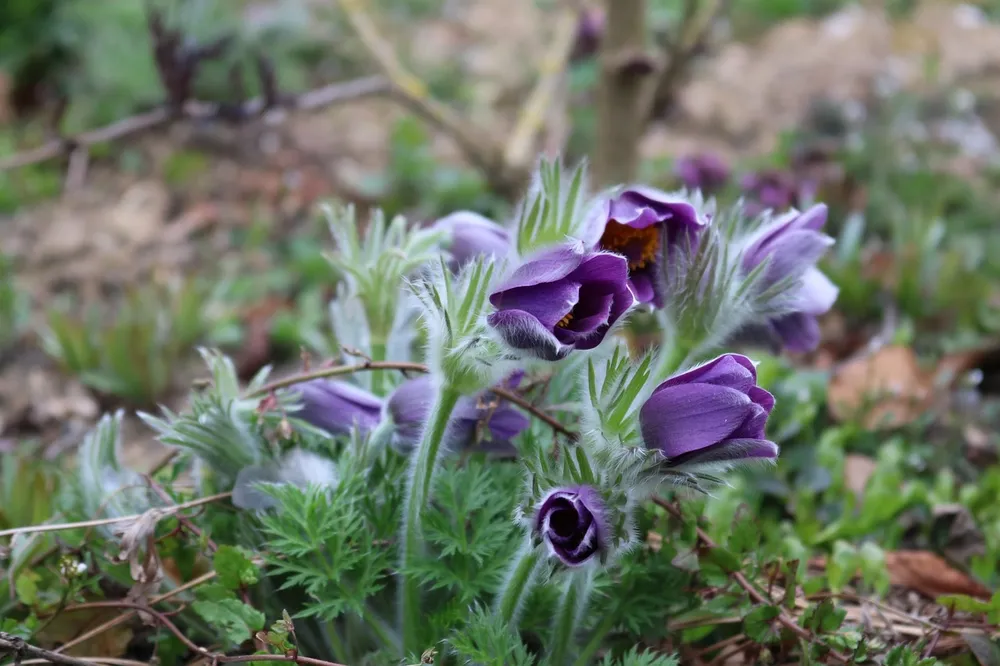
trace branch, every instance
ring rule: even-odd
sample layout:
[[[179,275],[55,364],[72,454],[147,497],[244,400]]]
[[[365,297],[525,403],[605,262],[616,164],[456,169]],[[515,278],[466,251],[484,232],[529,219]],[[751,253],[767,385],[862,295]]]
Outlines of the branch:
[[[338,0],[347,20],[355,34],[389,80],[393,92],[406,104],[453,138],[472,162],[484,171],[486,175],[494,177],[503,172],[503,157],[498,149],[486,139],[484,133],[466,123],[464,119],[448,106],[434,98],[423,81],[408,71],[398,59],[392,47],[380,34],[375,24],[366,11],[368,0]]]
[[[766,597],[739,571],[728,572],[739,587],[743,589],[754,602],[761,604],[774,605],[774,601]],[[800,638],[808,641],[814,638],[812,632],[796,623],[782,608],[776,620],[780,624]],[[683,513],[676,505],[660,497],[652,497],[653,502],[678,519],[684,521]],[[699,542],[707,549],[714,549],[719,547],[714,541],[701,527],[696,525],[696,535]],[[830,654],[838,661],[845,664],[850,662],[849,658],[831,649]]]
[[[132,515],[69,523],[46,524],[20,527],[0,531],[0,537],[34,533],[70,530],[74,529],[96,527],[132,521],[142,518],[145,514],[134,514]],[[165,516],[184,510],[229,498],[232,493],[226,492],[192,500],[166,508],[158,508],[149,510],[158,512]]]
[[[601,68],[597,96],[597,134],[593,163],[595,180],[598,186],[609,186],[625,183],[635,178],[638,165],[638,145],[644,129],[644,119],[640,106],[647,77],[655,70],[655,64],[646,51],[646,0],[606,0],[606,29],[602,39],[599,60]]]
[[[19,637],[0,631],[0,651],[14,654],[14,664],[21,664],[23,655],[39,658],[51,663],[62,664],[66,666],[99,666],[95,662],[79,659],[40,648],[29,644]]]
[[[184,103],[178,113],[166,106],[121,120],[101,128],[86,131],[75,136],[56,138],[39,147],[0,159],[0,171],[15,169],[42,162],[100,144],[117,140],[164,126],[179,120],[190,120],[201,121],[216,119],[234,120],[233,110],[221,104],[192,100]],[[293,110],[310,111],[334,104],[386,92],[389,86],[383,77],[373,76],[340,83],[331,84],[290,98],[277,108],[269,108],[265,97],[254,98],[243,103],[236,111],[236,117],[242,120],[260,117],[276,123]]]
[[[534,140],[544,122],[546,114],[552,104],[573,49],[579,22],[579,12],[572,9],[565,9],[557,17],[550,49],[543,57],[539,67],[539,77],[534,89],[522,108],[516,124],[511,134],[504,151],[504,165],[509,170],[527,171],[530,167]]]

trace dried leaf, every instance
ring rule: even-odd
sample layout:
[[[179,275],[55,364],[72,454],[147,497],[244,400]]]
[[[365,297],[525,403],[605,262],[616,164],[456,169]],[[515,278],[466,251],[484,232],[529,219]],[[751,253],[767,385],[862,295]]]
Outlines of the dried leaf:
[[[908,347],[896,345],[879,348],[875,353],[851,361],[842,366],[831,380],[828,392],[829,409],[832,416],[841,421],[861,416],[865,425],[872,429],[900,427],[916,419],[929,407],[933,396],[933,377],[919,366],[913,351]]]
[[[876,463],[871,457],[859,454],[846,454],[844,464],[844,481],[847,488],[851,490],[859,501],[862,499],[866,486],[876,467]]]
[[[986,600],[991,596],[990,590],[964,573],[956,570],[944,559],[933,553],[926,551],[895,551],[886,553],[886,564],[890,577],[890,582],[895,585],[912,589],[932,599],[945,594],[962,594]]]

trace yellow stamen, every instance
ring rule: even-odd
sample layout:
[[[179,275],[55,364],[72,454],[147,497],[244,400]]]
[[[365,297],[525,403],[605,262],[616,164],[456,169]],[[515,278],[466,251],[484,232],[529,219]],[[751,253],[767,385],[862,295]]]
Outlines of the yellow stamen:
[[[643,229],[638,229],[610,220],[600,240],[600,246],[606,250],[627,256],[630,270],[642,269],[649,263],[655,259],[659,246],[659,232],[657,226],[650,226]]]
[[[568,326],[573,319],[573,315],[571,311],[565,315],[556,325],[557,327],[564,328],[568,327]]]

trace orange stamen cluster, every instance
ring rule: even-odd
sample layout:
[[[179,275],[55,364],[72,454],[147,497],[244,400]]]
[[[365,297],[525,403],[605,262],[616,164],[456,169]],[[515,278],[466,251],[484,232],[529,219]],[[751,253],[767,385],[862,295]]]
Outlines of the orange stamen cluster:
[[[629,257],[629,270],[642,269],[655,259],[659,245],[659,232],[657,226],[650,226],[643,229],[634,228],[612,220],[608,222],[600,241],[600,246],[604,249]]]
[[[566,328],[570,323],[573,319],[573,313],[571,312],[565,315],[562,319],[557,322],[556,326],[560,328]]]

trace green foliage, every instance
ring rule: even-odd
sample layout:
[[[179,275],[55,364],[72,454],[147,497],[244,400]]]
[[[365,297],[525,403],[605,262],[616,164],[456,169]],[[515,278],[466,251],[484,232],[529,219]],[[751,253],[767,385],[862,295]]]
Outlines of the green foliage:
[[[197,600],[193,602],[192,608],[208,625],[219,630],[230,645],[236,646],[250,639],[255,632],[261,630],[266,622],[264,614],[238,599],[232,590],[221,584],[211,584],[199,587],[197,591]]]
[[[677,657],[673,656],[656,653],[651,650],[640,651],[638,647],[634,646],[618,659],[614,659],[610,654],[606,655],[600,666],[676,666],[680,663]]]
[[[29,311],[29,303],[26,295],[18,289],[13,271],[12,259],[0,253],[0,356],[11,345],[16,341],[23,331],[27,322]]]
[[[476,664],[484,666],[531,666],[537,663],[536,658],[529,653],[526,647],[508,625],[501,621],[498,616],[481,607],[472,607],[468,622],[464,627],[446,639],[446,643],[460,664]]]
[[[249,553],[244,549],[236,546],[222,545],[216,552],[213,559],[213,564],[220,584],[227,589],[235,590],[243,586],[256,584],[259,579],[259,572],[257,566],[251,561]]]

